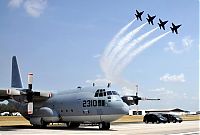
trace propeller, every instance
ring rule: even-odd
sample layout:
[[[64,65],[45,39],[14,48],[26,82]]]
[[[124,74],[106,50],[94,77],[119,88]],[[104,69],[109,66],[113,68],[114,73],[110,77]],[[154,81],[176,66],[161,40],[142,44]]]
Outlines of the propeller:
[[[28,104],[28,108],[27,106],[28,111],[27,111],[29,115],[33,114],[34,103],[33,100],[34,99],[38,101],[42,99],[42,98],[46,98],[44,99],[48,98],[52,97],[52,96],[51,92],[41,92],[31,90],[33,89],[33,84],[32,86],[33,82],[33,73],[29,73],[28,76],[28,89],[25,89],[25,91],[24,95],[26,95],[26,101]]]
[[[34,92],[32,90],[33,74],[31,73],[29,73],[28,76],[28,89],[26,91],[27,96],[26,96],[28,104],[28,108],[27,106],[28,110],[28,114],[33,114],[33,100]]]
[[[139,89],[137,84],[136,86],[136,92],[135,96],[123,96],[122,99],[126,104],[130,106],[131,105],[136,105],[137,106],[137,110],[138,112],[138,108],[139,100],[161,100],[156,98],[155,99],[151,98],[147,98],[139,97],[138,95],[138,91]]]

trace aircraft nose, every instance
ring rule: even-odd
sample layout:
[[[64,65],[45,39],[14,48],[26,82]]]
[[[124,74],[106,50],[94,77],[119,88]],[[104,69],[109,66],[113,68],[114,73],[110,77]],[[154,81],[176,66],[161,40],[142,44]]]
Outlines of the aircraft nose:
[[[127,104],[123,103],[122,109],[122,113],[125,114],[129,114],[129,106]]]

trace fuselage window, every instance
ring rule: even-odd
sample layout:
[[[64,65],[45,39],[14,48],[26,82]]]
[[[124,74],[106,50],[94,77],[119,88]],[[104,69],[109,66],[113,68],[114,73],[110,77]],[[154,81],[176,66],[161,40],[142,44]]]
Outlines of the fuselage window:
[[[67,108],[66,111],[67,112],[68,112]]]

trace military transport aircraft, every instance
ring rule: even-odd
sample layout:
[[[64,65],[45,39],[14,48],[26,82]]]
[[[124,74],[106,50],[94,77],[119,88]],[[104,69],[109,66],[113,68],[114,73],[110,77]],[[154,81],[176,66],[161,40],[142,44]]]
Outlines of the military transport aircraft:
[[[50,123],[66,123],[68,128],[77,128],[81,124],[86,124],[99,125],[99,129],[104,130],[108,130],[110,127],[110,122],[116,120],[122,116],[128,114],[129,110],[129,105],[137,105],[139,100],[144,100],[140,97],[136,96],[126,96],[120,97],[116,90],[111,89],[109,83],[107,87],[98,86],[84,87],[86,88],[78,87],[75,89],[63,91],[58,91],[57,93],[53,93],[45,91],[37,90],[33,90],[32,83],[33,78],[33,74],[31,73],[28,74],[28,88],[23,88],[19,70],[17,62],[16,56],[13,56],[12,61],[12,69],[11,88],[0,88],[0,101],[6,100],[15,107],[15,109],[21,113],[23,117],[30,121],[31,124],[36,127],[46,127]]]
[[[136,14],[135,15],[138,21],[139,18],[142,22],[142,18],[141,17],[144,12],[145,11],[140,12],[137,10],[136,9]]]
[[[172,27],[170,27],[172,31],[173,34],[175,32],[177,35],[178,33],[177,29],[182,25],[179,25],[175,26],[172,22]]]
[[[163,21],[160,19],[159,18],[160,23],[158,23],[158,24],[161,30],[162,27],[165,31],[165,26],[164,25],[169,21]]]
[[[149,24],[152,23],[150,24],[154,25],[153,22],[153,21],[156,16],[150,16],[148,13],[148,18],[146,18]]]

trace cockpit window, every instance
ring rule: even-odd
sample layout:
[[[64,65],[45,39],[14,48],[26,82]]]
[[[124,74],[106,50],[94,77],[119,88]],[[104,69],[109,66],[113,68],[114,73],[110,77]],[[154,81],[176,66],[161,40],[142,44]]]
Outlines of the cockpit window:
[[[107,95],[112,95],[112,92],[111,91],[107,91]]]
[[[106,94],[105,89],[98,89],[95,93],[95,97],[101,97],[106,96]]]
[[[116,91],[112,91],[113,95],[119,95]]]
[[[120,95],[115,91],[107,91],[104,89],[98,89],[95,93],[95,97],[103,97],[109,95],[107,96],[112,95]]]
[[[101,91],[99,94],[99,97],[103,97],[103,93]]]
[[[107,95],[120,95],[115,91],[107,91]]]
[[[95,97],[98,97],[99,93],[96,92],[95,95]]]

